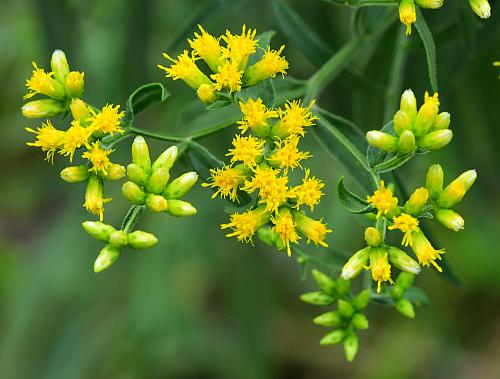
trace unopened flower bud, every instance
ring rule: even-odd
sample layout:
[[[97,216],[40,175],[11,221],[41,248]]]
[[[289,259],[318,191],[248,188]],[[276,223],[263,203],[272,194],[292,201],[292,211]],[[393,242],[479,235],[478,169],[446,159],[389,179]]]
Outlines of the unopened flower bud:
[[[488,0],[469,0],[469,3],[473,11],[481,18],[485,19],[490,17],[491,13],[491,8],[489,3]]]
[[[73,98],[71,101],[70,106],[71,114],[72,112],[73,119],[80,121],[80,123],[84,125],[88,121],[91,116],[88,105],[82,100],[77,98]]]
[[[416,145],[415,138],[413,132],[409,130],[404,130],[406,131],[402,132],[398,140],[398,149],[400,153],[406,154],[412,152],[416,149]]]
[[[434,122],[430,130],[432,131],[439,130],[448,129],[451,121],[451,117],[450,113],[446,112],[441,112],[435,117]]]
[[[398,142],[397,138],[391,135],[377,130],[367,132],[366,137],[369,144],[375,147],[385,151],[392,152],[396,152],[398,149]]]
[[[157,244],[158,240],[153,234],[141,231],[135,231],[128,234],[127,238],[128,244],[131,248],[138,249],[143,249],[151,247]]]
[[[31,101],[23,105],[23,107],[21,108],[23,116],[27,118],[49,118],[61,113],[65,111],[64,104],[55,100],[51,99],[43,99]]]
[[[323,337],[320,341],[320,345],[328,345],[340,343],[343,339],[346,332],[342,329],[338,329],[331,332],[329,333]]]
[[[104,204],[112,200],[111,199],[103,197],[103,183],[102,178],[95,175],[90,175],[87,183],[85,195],[85,200],[84,207],[91,213],[99,216],[100,221],[102,221],[104,216]]]
[[[127,166],[127,177],[133,182],[139,185],[143,186],[147,184],[149,178],[147,173],[146,172],[142,167],[137,164],[133,163],[132,163]]]
[[[137,136],[134,140],[132,147],[132,162],[140,166],[147,172],[149,172],[151,168],[151,163],[150,159],[148,146],[145,140],[142,136]]]
[[[396,284],[398,285],[405,291],[410,288],[413,284],[415,277],[416,276],[412,274],[407,272],[401,272],[396,280]]]
[[[163,212],[167,210],[168,208],[169,203],[167,201],[163,196],[150,193],[151,194],[147,194],[145,201],[145,205],[151,210],[155,212]]]
[[[388,250],[388,258],[391,263],[396,267],[403,271],[413,274],[418,274],[421,270],[420,266],[417,261],[413,259],[403,251],[397,248],[393,247],[388,247],[387,252]]]
[[[444,226],[456,232],[461,231],[464,227],[464,219],[457,213],[452,210],[448,209],[437,209],[435,213],[437,220]]]
[[[267,245],[276,247],[279,250],[283,250],[286,246],[286,245],[279,237],[278,233],[271,228],[267,226],[263,226],[259,228],[258,227],[256,234],[259,239]],[[300,257],[296,259],[299,260]]]
[[[360,250],[355,253],[348,261],[344,266],[341,273],[341,279],[349,280],[355,277],[367,266],[369,256],[370,246]]]
[[[170,215],[172,216],[179,217],[191,216],[197,213],[197,210],[188,202],[176,199],[173,199],[168,201],[168,207],[166,212]]]
[[[123,196],[133,204],[138,205],[144,204],[145,199],[146,195],[142,189],[135,183],[130,181],[128,181],[123,184],[122,188],[122,192]]]
[[[430,198],[434,200],[439,196],[443,189],[444,174],[442,168],[439,164],[433,164],[429,169],[426,178],[426,188],[428,189]]]
[[[419,215],[422,210],[426,204],[428,200],[429,196],[429,191],[425,188],[421,187],[416,189],[405,204],[402,212],[415,216]]]
[[[369,325],[369,324],[368,320],[364,314],[360,313],[356,313],[352,318],[351,322],[354,327],[355,328],[359,330],[364,330],[368,329]]]
[[[76,71],[71,71],[66,78],[65,82],[68,93],[70,97],[74,98],[78,98],[82,97],[84,88],[84,73]]]
[[[326,293],[331,294],[335,291],[336,286],[336,282],[331,278],[327,275],[318,270],[314,269],[313,268],[312,273],[313,277],[319,288]]]
[[[70,71],[68,63],[65,54],[62,50],[57,49],[53,53],[51,59],[50,66],[51,64],[51,69],[54,73],[54,78],[60,82],[60,83],[64,83],[66,78]]]
[[[165,189],[167,183],[170,177],[169,169],[165,167],[161,167],[156,170],[154,170],[150,177],[146,186],[146,190],[148,193],[161,194]]]
[[[380,231],[373,227],[369,227],[365,229],[364,236],[366,242],[368,246],[378,246],[380,245],[382,241],[382,237]]]
[[[338,326],[342,324],[343,320],[339,312],[337,311],[331,311],[322,314],[314,318],[313,321],[316,324],[324,326]]]
[[[61,179],[69,183],[79,183],[85,181],[89,178],[90,174],[87,166],[83,165],[78,166],[73,166],[67,167],[62,170],[60,174]]]
[[[355,311],[352,305],[348,302],[344,300],[339,300],[338,303],[338,311],[341,316],[346,319],[352,317],[355,312]]]
[[[107,169],[106,174],[102,173],[100,174],[103,179],[113,181],[118,180],[124,177],[125,175],[126,170],[124,166],[115,163],[111,163]]]
[[[119,257],[121,252],[120,248],[109,246],[111,245],[106,245],[100,252],[97,258],[94,263],[94,272],[97,273],[102,271],[110,267]]]
[[[415,317],[415,313],[414,308],[410,301],[405,298],[402,298],[395,302],[395,306],[396,310],[405,316],[409,318],[413,318]]]
[[[400,106],[400,110],[404,111],[409,117],[412,122],[413,122],[417,114],[417,101],[415,96],[412,90],[408,89],[403,92],[403,93],[401,97]]]
[[[211,84],[201,84],[198,88],[196,92],[199,99],[203,102],[207,104],[210,104],[217,100],[217,93],[213,85]]]
[[[95,239],[103,242],[108,243],[111,235],[113,233],[117,230],[110,225],[105,224],[100,222],[88,221],[84,221],[82,225],[84,229],[89,235]]]
[[[112,233],[109,238],[109,245],[120,248],[127,245],[127,233],[121,230],[119,230]]]
[[[357,335],[353,332],[349,330],[344,337],[343,342],[344,349],[346,360],[351,363],[354,359],[357,353],[359,344]]]
[[[426,135],[432,126],[435,118],[437,116],[439,109],[439,102],[438,98],[437,93],[431,97],[426,93],[425,99],[425,103],[421,106],[416,117],[414,127],[415,136],[420,137]]]
[[[419,139],[417,145],[421,148],[427,150],[436,150],[441,148],[447,145],[451,141],[453,136],[453,132],[449,129],[445,129],[443,130],[439,130],[431,132]]]
[[[366,308],[370,300],[371,293],[370,289],[367,289],[362,291],[357,295],[356,295],[352,301],[352,302],[353,307],[359,312]]]
[[[470,170],[463,173],[456,179],[449,184],[441,193],[437,201],[438,205],[443,208],[451,208],[460,202],[466,193],[470,188],[476,179],[477,178],[477,174],[475,170]]]
[[[398,136],[402,134],[404,131],[411,130],[412,126],[412,121],[410,117],[406,112],[402,110],[398,110],[395,114],[393,120],[393,126],[394,130]]]
[[[154,162],[152,166],[152,170],[154,171],[161,167],[163,167],[169,170],[171,169],[177,157],[178,151],[178,150],[177,146],[171,146],[162,153]]]
[[[162,195],[169,199],[176,199],[181,197],[191,190],[191,189],[196,182],[198,178],[198,174],[195,172],[189,172],[180,176],[172,181],[166,188]]]
[[[415,0],[416,4],[421,7],[423,8],[432,9],[436,9],[440,8],[443,4],[443,1],[445,0]]]

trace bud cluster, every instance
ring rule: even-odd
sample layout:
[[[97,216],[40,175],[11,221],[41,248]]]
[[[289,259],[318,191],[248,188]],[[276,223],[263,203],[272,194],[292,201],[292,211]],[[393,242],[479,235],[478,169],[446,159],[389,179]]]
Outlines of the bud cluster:
[[[443,4],[444,0],[399,0],[399,10],[400,22],[406,26],[406,34],[407,36],[411,34],[411,28],[412,24],[416,22],[417,15],[416,12],[416,5],[422,8],[431,9],[436,9],[440,8]]]

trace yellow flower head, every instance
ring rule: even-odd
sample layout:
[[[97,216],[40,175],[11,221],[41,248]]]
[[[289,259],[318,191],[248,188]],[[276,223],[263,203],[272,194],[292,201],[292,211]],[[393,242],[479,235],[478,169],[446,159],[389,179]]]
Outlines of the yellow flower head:
[[[229,197],[232,202],[237,201],[237,194],[238,188],[245,180],[249,172],[248,168],[243,165],[238,165],[234,167],[225,166],[222,168],[215,168],[210,170],[211,178],[211,183],[203,183],[202,186],[216,189],[216,192],[212,196],[214,199],[218,194],[223,198]]]
[[[247,69],[244,76],[246,85],[252,85],[269,78],[274,78],[279,72],[284,76],[289,66],[288,61],[284,57],[280,56],[285,46],[281,46],[279,50],[271,50],[270,46],[259,61]]]
[[[27,131],[36,134],[36,141],[27,143],[27,145],[41,148],[43,152],[46,152],[46,160],[53,162],[54,153],[63,145],[64,140],[65,136],[65,132],[54,128],[50,120],[47,120],[46,123],[42,123],[42,126],[34,130],[30,128],[26,128]]]
[[[100,147],[100,143],[97,141],[92,144],[91,148],[82,155],[83,158],[87,159],[91,162],[93,167],[89,170],[96,173],[100,172],[106,175],[108,169],[111,164],[108,155],[114,150],[105,150]]]
[[[244,68],[247,62],[248,57],[256,51],[258,40],[255,40],[256,30],[249,29],[247,30],[245,25],[243,25],[241,35],[233,35],[230,31],[226,30],[226,34],[222,38],[227,44],[227,48],[224,48],[223,55],[225,58],[230,59],[232,63],[241,68]]]
[[[52,97],[60,98],[64,96],[64,89],[62,85],[53,78],[54,74],[53,72],[46,73],[43,68],[39,68],[35,62],[32,62],[34,69],[31,77],[26,80],[26,87],[31,91],[25,95],[24,99],[30,98],[39,93]]]
[[[243,189],[249,193],[251,193],[258,189],[260,198],[259,203],[266,203],[266,209],[270,212],[276,212],[280,206],[284,204],[289,196],[288,177],[284,176],[278,176],[279,171],[270,168],[256,167],[253,178],[245,183]]]
[[[84,84],[84,72],[72,71],[67,75],[65,82],[70,95],[73,97],[79,97],[83,94]]]
[[[373,280],[377,282],[377,293],[380,293],[381,287],[382,282],[388,281],[392,284],[393,282],[391,278],[391,267],[388,261],[388,253],[382,248],[372,247],[369,254],[370,262],[370,267],[372,275]]]
[[[318,245],[328,247],[328,245],[325,241],[326,235],[332,232],[322,220],[315,220],[305,215],[301,212],[293,211],[293,217],[299,231],[308,238],[307,243],[311,241]]]
[[[249,99],[245,102],[239,102],[240,109],[244,116],[243,120],[238,122],[239,123],[239,127],[244,134],[249,128],[264,128],[268,126],[268,119],[273,117],[277,117],[277,112],[271,109],[268,109],[263,103],[262,99],[258,98],[257,100]]]
[[[217,74],[211,74],[211,78],[216,82],[214,86],[219,92],[223,88],[227,88],[231,92],[237,91],[241,90],[242,81],[242,77],[243,71],[240,70],[236,64],[227,62],[219,66]]]
[[[424,104],[432,104],[438,107],[439,107],[440,103],[439,100],[439,96],[438,92],[434,93],[431,97],[428,92],[427,90],[424,95]]]
[[[233,163],[239,161],[243,163],[250,168],[255,167],[262,156],[264,147],[265,141],[252,136],[244,137],[236,135],[232,142],[234,148],[229,150],[227,156],[231,156],[231,162]]]
[[[201,71],[197,66],[195,62],[195,58],[191,56],[187,50],[183,50],[185,51],[175,59],[171,58],[167,53],[163,53],[163,56],[174,63],[168,68],[161,65],[156,66],[166,72],[166,77],[170,77],[174,80],[180,79],[193,89],[197,90],[201,84],[211,84],[209,78],[204,74]]]
[[[270,215],[265,209],[264,207],[260,207],[241,214],[237,213],[230,216],[230,223],[224,224],[221,225],[221,229],[226,229],[231,228],[233,231],[225,236],[230,237],[235,236],[239,241],[252,242],[252,238],[256,230],[267,223],[269,221]]]
[[[406,34],[407,36],[411,34],[411,26],[416,20],[416,9],[415,5],[414,0],[401,0],[399,6],[399,12],[400,22],[406,26]]]
[[[87,184],[85,196],[85,202],[83,206],[91,213],[99,216],[99,219],[102,223],[103,219],[104,209],[104,204],[111,201],[111,198],[103,198],[103,184],[102,179],[94,175],[92,175],[89,179]]]
[[[208,64],[212,71],[216,72],[221,62],[221,57],[222,53],[220,44],[218,39],[213,36],[205,31],[201,25],[197,25],[201,33],[199,34],[195,32],[194,34],[195,38],[193,39],[188,39],[189,44],[193,51],[195,55],[201,57]]]
[[[417,257],[420,264],[427,266],[431,264],[440,272],[442,272],[442,268],[436,263],[436,260],[442,260],[441,255],[444,254],[444,249],[437,250],[433,248],[433,247],[421,230],[418,230],[413,233],[411,246]]]
[[[271,164],[277,166],[286,170],[290,169],[294,169],[300,166],[300,162],[304,159],[306,159],[312,156],[307,152],[303,152],[299,151],[297,147],[299,142],[299,135],[293,135],[289,137],[289,138],[275,142],[276,148],[272,155],[270,156],[269,160]]]
[[[217,95],[214,87],[213,84],[201,84],[198,88],[196,92],[197,95],[200,100],[205,103],[209,104],[213,102],[217,99]]]
[[[291,252],[290,243],[297,243],[300,238],[296,231],[296,226],[293,219],[291,212],[288,208],[282,208],[277,212],[275,216],[271,217],[271,220],[274,225],[273,230],[277,233],[279,237],[287,247],[287,252],[288,256],[291,256]]]
[[[419,230],[419,220],[407,214],[403,213],[399,216],[393,218],[393,224],[387,228],[391,230],[398,229],[405,234],[402,241],[402,245],[407,246],[412,244],[412,233]]]
[[[305,132],[304,127],[312,126],[317,117],[313,116],[310,110],[314,104],[314,100],[308,107],[303,107],[300,100],[295,100],[284,105],[286,110],[278,109],[280,120],[276,125],[275,131],[277,136],[281,138],[285,138],[290,135],[298,135],[303,136]]]
[[[104,134],[124,133],[124,130],[120,126],[121,120],[125,114],[125,112],[120,112],[120,105],[115,106],[108,104],[102,108],[101,112],[97,113],[91,109],[92,116],[90,120],[92,121],[90,128],[92,131],[96,131],[100,132]]]
[[[309,168],[305,170],[305,175],[301,184],[292,188],[290,192],[290,197],[296,201],[296,208],[300,207],[301,205],[305,205],[309,206],[312,211],[317,204],[318,205],[322,196],[324,195],[321,190],[324,186],[324,183],[320,180],[314,177],[309,177],[310,172]]]
[[[83,127],[78,120],[73,120],[71,125],[65,133],[63,144],[60,152],[62,155],[69,156],[71,161],[72,161],[75,151],[83,146],[90,148],[88,140],[92,133],[92,129]]]
[[[380,183],[380,188],[374,192],[373,196],[367,196],[367,201],[374,207],[378,210],[377,218],[382,215],[386,215],[395,209],[399,200],[395,196],[394,198],[391,190],[386,188],[383,179]]]

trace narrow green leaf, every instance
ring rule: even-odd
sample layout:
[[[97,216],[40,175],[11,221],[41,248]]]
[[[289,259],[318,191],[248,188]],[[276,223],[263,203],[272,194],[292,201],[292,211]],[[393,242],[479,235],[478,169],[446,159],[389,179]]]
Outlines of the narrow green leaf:
[[[379,6],[396,5],[398,1],[399,0],[322,0],[324,1],[333,4],[338,5],[358,7],[375,6]]]
[[[383,162],[386,157],[388,153],[382,150],[376,148],[370,145],[368,145],[366,156],[367,157],[367,161],[370,167],[373,167]],[[392,120],[389,122],[380,129],[383,132],[394,135],[393,124]]]
[[[438,92],[437,65],[437,60],[436,49],[434,39],[427,24],[423,15],[419,8],[417,6],[417,19],[415,23],[415,26],[422,40],[426,53],[427,62],[428,66],[428,71],[430,82],[433,92]]]
[[[204,137],[236,124],[242,117],[241,111],[238,106],[234,104],[230,106],[213,110],[208,112],[202,106],[194,110],[196,112],[190,112],[188,116],[180,118],[178,124],[178,129],[184,131],[180,137],[185,138],[192,138],[192,139]]]
[[[398,154],[387,160],[374,166],[374,170],[378,173],[386,173],[396,169],[400,167],[410,160],[414,156],[414,152],[404,154]]]
[[[344,176],[342,176],[338,183],[337,189],[338,197],[343,207],[348,211],[357,214],[368,213],[373,209],[367,202],[357,195],[351,192],[345,187],[344,182]]]
[[[170,94],[161,83],[150,83],[139,87],[130,95],[127,101],[126,106],[126,111],[125,120],[129,121],[133,120],[134,116],[139,113],[143,111],[149,107],[155,104],[159,103],[163,101],[170,96]]]
[[[273,79],[268,79],[250,87],[244,88],[238,93],[238,98],[244,101],[251,99],[255,100],[261,98],[264,104],[269,107],[273,107],[275,104],[276,95],[272,80]]]

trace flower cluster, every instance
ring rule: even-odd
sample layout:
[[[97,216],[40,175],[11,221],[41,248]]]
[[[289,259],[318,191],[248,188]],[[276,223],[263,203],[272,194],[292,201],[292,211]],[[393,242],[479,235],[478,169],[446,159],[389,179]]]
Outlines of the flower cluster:
[[[299,140],[305,133],[305,128],[314,125],[315,118],[310,111],[312,104],[305,107],[298,101],[288,102],[284,108],[269,109],[260,98],[256,100],[250,99],[239,104],[244,119],[239,122],[240,135],[236,135],[232,142],[233,148],[229,149],[230,163],[222,167],[212,169],[210,181],[202,185],[215,189],[213,197],[218,196],[237,202],[239,193],[257,194],[256,207],[252,207],[244,212],[231,215],[230,222],[221,226],[222,229],[230,229],[229,237],[235,236],[240,241],[251,242],[255,233],[264,241],[281,249],[286,248],[289,256],[291,252],[291,244],[297,244],[302,235],[316,244],[327,246],[325,239],[327,233],[332,231],[320,220],[313,220],[302,211],[300,207],[307,207],[312,211],[323,195],[324,182],[310,175],[310,170],[302,167],[302,162],[312,155],[298,149]],[[304,171],[301,184],[290,185],[289,173],[298,168]]]
[[[411,34],[411,27],[416,21],[417,16],[416,13],[416,5],[422,8],[431,9],[436,9],[440,8],[443,4],[445,0],[399,0],[399,12],[400,22],[406,26],[406,34],[407,36]]]
[[[281,46],[278,50],[264,49],[256,38],[256,30],[243,26],[240,34],[232,34],[228,29],[224,35],[217,38],[207,32],[199,25],[200,33],[195,33],[193,39],[188,40],[192,51],[185,50],[175,59],[164,52],[164,57],[173,63],[168,67],[159,64],[158,67],[166,72],[166,76],[176,80],[181,79],[196,92],[199,99],[206,103],[212,103],[220,97],[239,91],[243,87],[252,86],[266,79],[274,77],[278,74],[285,75],[288,67],[287,60],[281,54],[285,46]],[[196,63],[201,60],[205,62],[207,71]]]
[[[369,131],[366,135],[369,144],[375,147],[388,152],[404,154],[413,153],[417,148],[423,150],[434,150],[439,149],[445,146],[451,141],[453,134],[449,128],[450,122],[450,115],[447,111],[439,113],[439,101],[437,92],[431,97],[426,91],[424,104],[417,110],[417,104],[415,96],[412,90],[408,89],[402,95],[399,109],[394,116],[393,123],[393,128],[396,135],[376,130]]]

